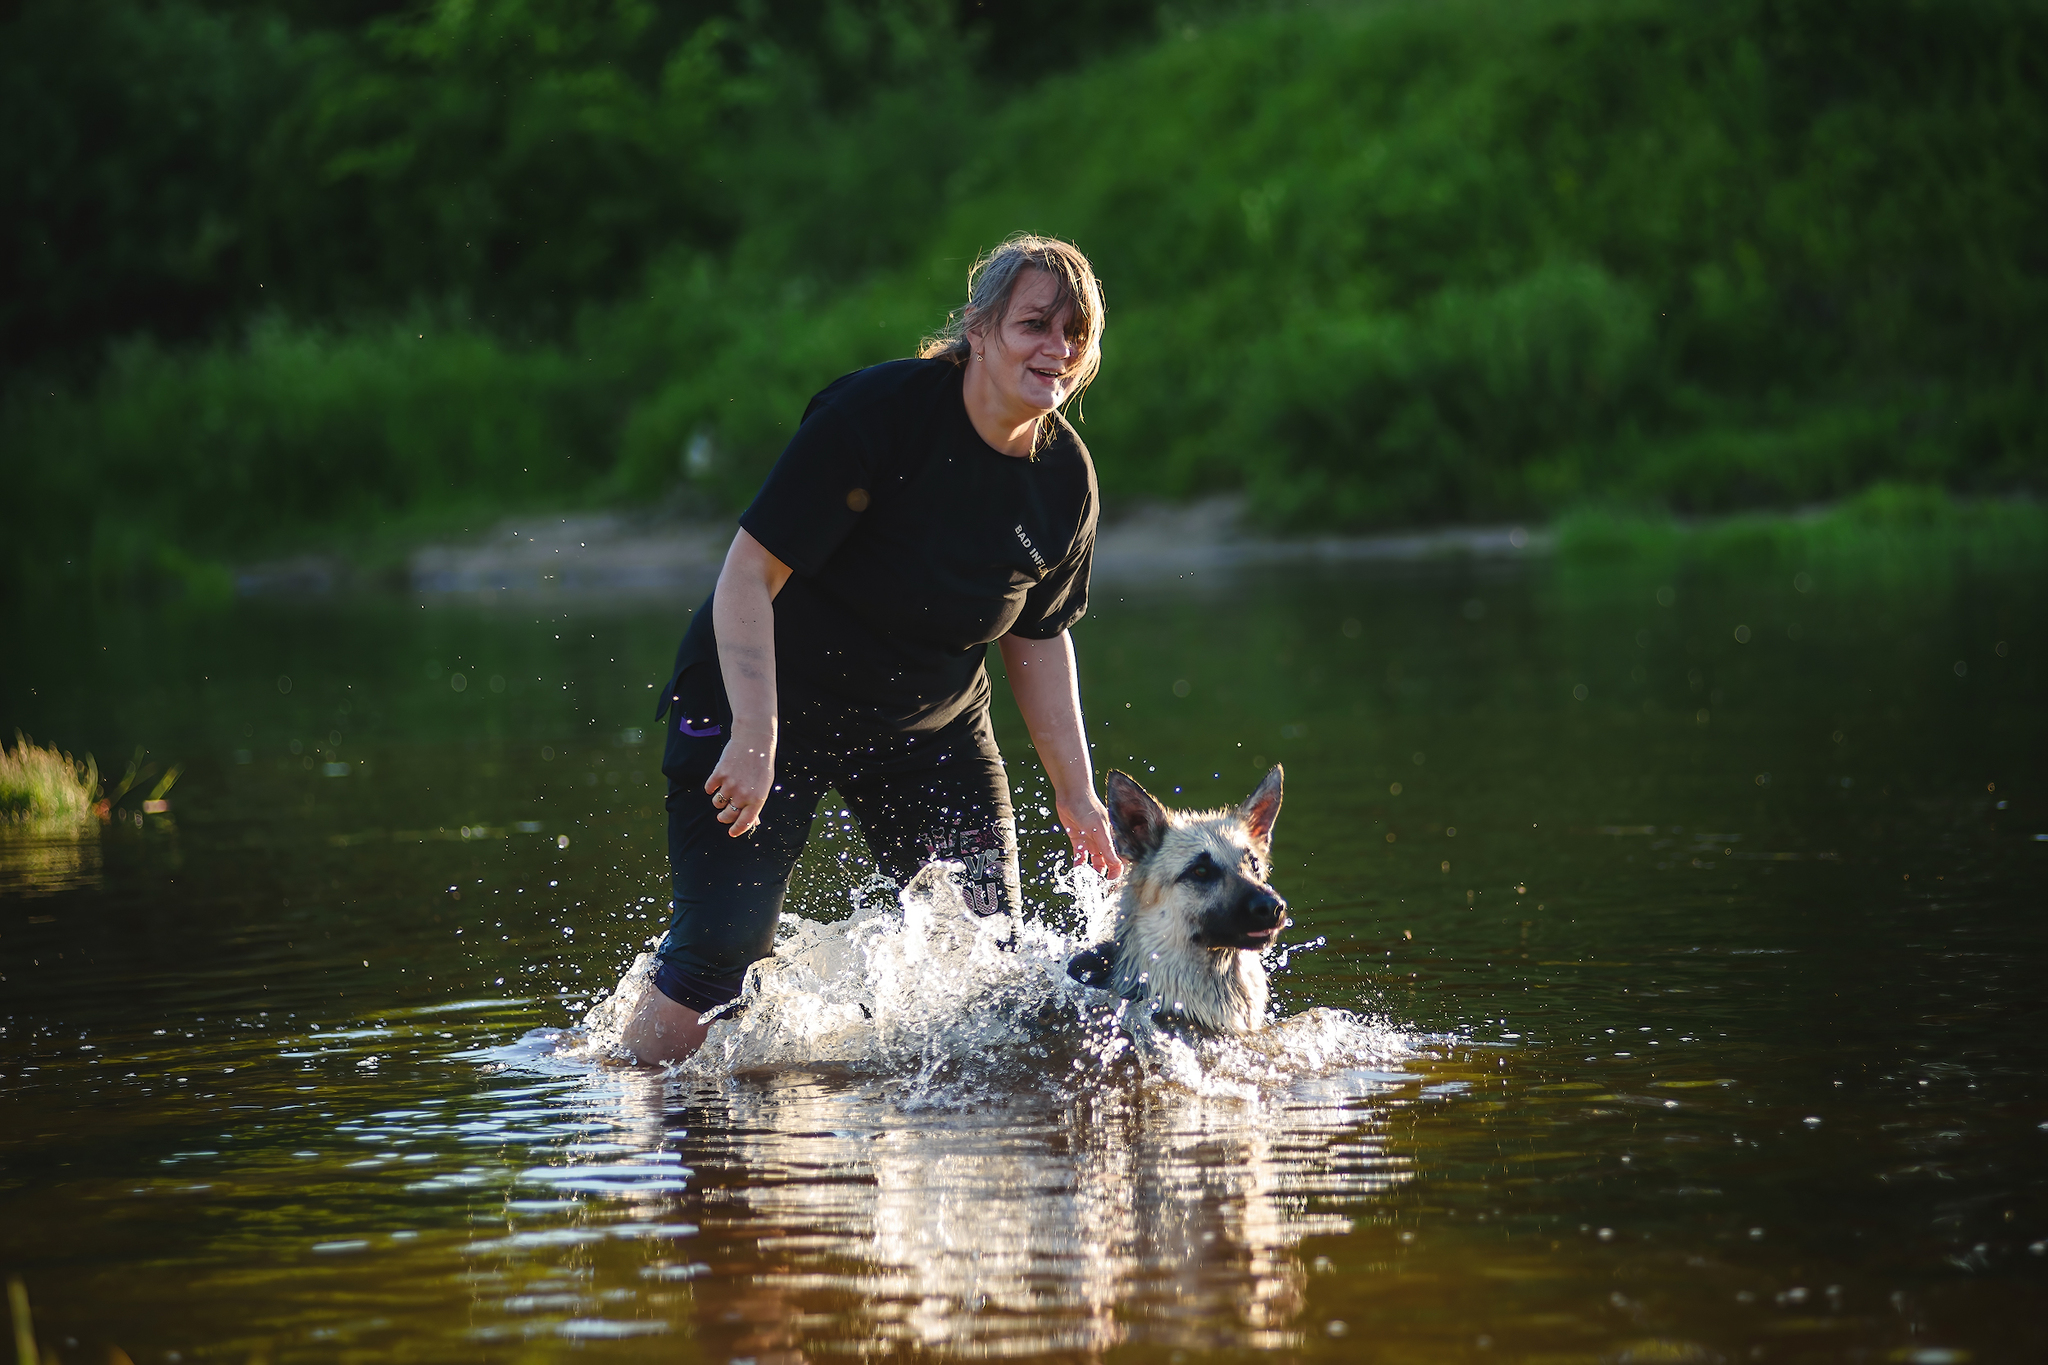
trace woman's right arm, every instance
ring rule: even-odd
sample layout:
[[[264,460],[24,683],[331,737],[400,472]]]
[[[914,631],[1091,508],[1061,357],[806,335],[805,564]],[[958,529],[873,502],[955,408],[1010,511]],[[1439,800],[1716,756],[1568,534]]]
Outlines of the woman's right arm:
[[[712,604],[720,667],[733,718],[729,741],[704,788],[716,804],[721,793],[725,802],[718,816],[736,838],[753,830],[772,788],[778,721],[773,599],[793,572],[743,529],[737,532],[720,573]]]

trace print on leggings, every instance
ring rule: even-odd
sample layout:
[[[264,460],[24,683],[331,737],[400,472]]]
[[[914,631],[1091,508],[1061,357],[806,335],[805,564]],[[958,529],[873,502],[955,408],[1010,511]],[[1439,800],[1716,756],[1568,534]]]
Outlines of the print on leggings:
[[[957,826],[934,832],[932,847],[927,850],[928,860],[942,860],[960,863],[964,867],[958,878],[965,904],[977,917],[1008,913],[1018,901],[1020,890],[1016,859],[1004,830],[996,827],[969,828]]]

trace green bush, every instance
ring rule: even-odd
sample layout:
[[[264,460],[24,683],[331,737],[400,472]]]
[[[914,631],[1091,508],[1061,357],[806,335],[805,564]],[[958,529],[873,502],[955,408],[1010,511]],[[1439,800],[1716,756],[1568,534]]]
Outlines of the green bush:
[[[659,291],[639,311],[674,308],[705,340],[634,424],[661,457],[632,450],[622,488],[673,475],[674,452],[702,435],[724,458],[726,498],[750,491],[808,392],[836,373],[907,349],[955,297],[972,253],[1022,224],[1072,237],[1092,253],[1106,280],[1112,316],[1106,365],[1083,424],[1112,500],[1245,488],[1257,513],[1278,524],[1345,527],[1553,513],[1591,499],[1626,499],[1700,513],[1843,497],[1877,478],[1923,479],[1981,492],[2035,485],[2043,459],[2048,287],[2034,241],[2048,238],[2048,211],[2027,157],[2048,151],[2048,112],[2030,74],[2048,64],[2048,25],[2037,6],[1877,4],[1842,13],[1812,3],[1512,5],[1473,0],[1446,5],[1384,4],[1231,20],[1065,76],[991,114],[925,247],[901,269],[836,281],[731,271],[684,308]],[[1044,110],[1060,109],[1065,136],[1047,137]]]
[[[30,825],[42,828],[86,825],[92,817],[92,806],[100,791],[96,765],[90,756],[83,762],[75,761],[70,754],[32,744],[17,730],[12,751],[0,741],[0,825]]]
[[[973,255],[1019,227],[1069,236],[1093,255],[1109,292],[1106,366],[1081,423],[1111,502],[1240,488],[1273,525],[1335,528],[1554,514],[1593,503],[1692,514],[1839,500],[1885,480],[1983,496],[2039,488],[2048,436],[2047,8],[2018,0],[1876,0],[1848,9],[1817,0],[1393,0],[1162,23],[1158,38],[1064,68],[1004,65],[938,0],[832,0],[815,24],[777,27],[759,12],[512,0],[430,5],[407,18],[309,36],[168,2],[153,13],[228,66],[309,72],[252,150],[260,192],[230,225],[292,283],[261,324],[204,347],[125,342],[90,388],[17,378],[0,419],[17,496],[0,515],[16,578],[68,557],[114,566],[220,559],[473,507],[676,496],[727,509],[748,497],[814,391],[847,369],[908,353],[958,299]],[[1103,32],[1129,32],[1125,10],[1107,5]]]
[[[295,42],[285,25],[271,17],[217,12],[177,0],[154,5],[118,0],[82,5],[56,0],[28,0],[0,19],[0,281],[0,370],[35,368],[73,376],[96,360],[106,339],[146,325],[168,342],[207,339],[220,312],[259,290],[243,269],[254,228],[249,213],[247,173],[269,124],[289,105],[315,64],[318,50]]]
[[[504,507],[577,500],[610,463],[614,406],[597,366],[554,349],[513,350],[483,333],[421,322],[337,335],[272,323],[256,327],[242,346],[178,353],[139,343],[119,350],[97,388],[82,398],[49,397],[15,406],[9,440],[29,447],[38,464],[20,510],[17,548],[43,540],[43,556],[80,554],[102,579],[156,567],[164,551],[219,557],[303,548],[307,538],[359,532],[418,511],[476,503]],[[82,529],[35,515],[52,506],[86,519]]]
[[[1559,519],[1556,546],[1566,588],[1608,595],[1646,576],[1668,583],[1703,574],[1746,580],[1777,578],[1784,586],[1821,581],[1833,588],[1924,591],[1968,574],[2039,575],[2048,569],[2048,509],[2029,499],[1958,499],[1937,485],[1886,481],[1822,511],[1795,516],[1753,514],[1688,523],[1664,516],[1588,507]]]

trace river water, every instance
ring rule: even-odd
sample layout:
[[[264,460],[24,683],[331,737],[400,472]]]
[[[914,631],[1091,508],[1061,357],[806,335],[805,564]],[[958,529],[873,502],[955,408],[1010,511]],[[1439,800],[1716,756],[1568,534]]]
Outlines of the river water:
[[[132,745],[185,769],[162,814],[121,813],[90,840],[0,840],[0,1264],[23,1279],[42,1344],[67,1360],[525,1360],[562,1356],[770,1362],[860,1355],[1183,1361],[1220,1353],[1395,1361],[2036,1360],[2048,1353],[2048,883],[2042,585],[2031,576],[1618,563],[1581,569],[1532,561],[1254,568],[1103,585],[1077,639],[1096,754],[1180,805],[1237,802],[1272,762],[1287,766],[1274,881],[1294,907],[1273,1030],[1243,1045],[1130,1038],[1056,971],[1060,944],[1085,937],[1089,888],[1060,884],[1061,846],[1015,713],[997,711],[1018,791],[1036,936],[1023,954],[944,956],[867,876],[862,847],[829,798],[791,904],[827,934],[864,893],[893,966],[885,1001],[839,1031],[758,1009],[755,1046],[666,1075],[597,1063],[574,1028],[667,917],[653,694],[688,613],[663,600],[346,598],[194,608],[41,608],[13,619],[0,719],[120,769]]]

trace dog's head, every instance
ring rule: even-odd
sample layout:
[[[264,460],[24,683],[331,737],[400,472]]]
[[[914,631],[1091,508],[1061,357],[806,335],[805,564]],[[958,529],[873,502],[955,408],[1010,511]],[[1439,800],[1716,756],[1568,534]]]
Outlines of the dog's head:
[[[1171,812],[1123,772],[1111,771],[1106,780],[1107,806],[1119,851],[1129,865],[1128,904],[1140,914],[1168,914],[1179,918],[1192,945],[1212,949],[1262,950],[1275,941],[1286,920],[1287,905],[1269,886],[1271,840],[1282,797],[1283,771],[1277,764],[1240,807],[1212,812]]]

